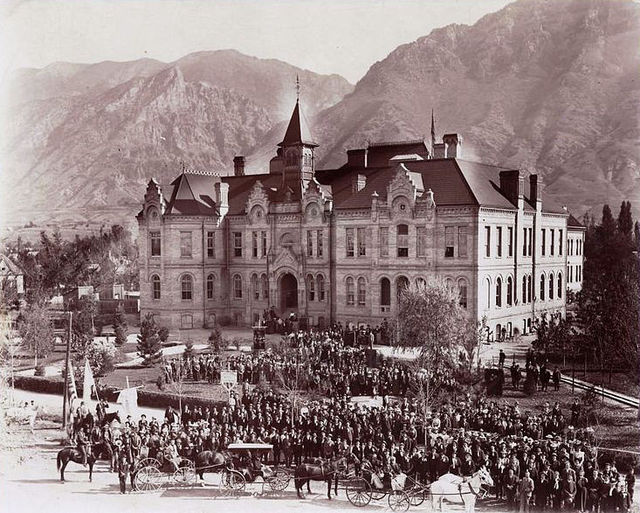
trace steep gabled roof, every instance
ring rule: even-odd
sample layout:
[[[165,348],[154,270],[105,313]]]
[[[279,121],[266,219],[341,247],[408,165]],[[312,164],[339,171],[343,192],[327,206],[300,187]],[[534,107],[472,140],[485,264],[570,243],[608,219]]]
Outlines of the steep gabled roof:
[[[165,214],[188,215],[217,215],[217,212],[214,195],[216,181],[220,181],[220,178],[214,175],[195,174],[183,172],[171,183],[171,195],[166,209]],[[163,195],[169,192],[168,188],[163,187]]]
[[[318,146],[318,144],[313,141],[309,127],[297,101],[295,106],[282,142],[280,142],[278,146],[288,146],[298,144],[305,144],[311,146]]]

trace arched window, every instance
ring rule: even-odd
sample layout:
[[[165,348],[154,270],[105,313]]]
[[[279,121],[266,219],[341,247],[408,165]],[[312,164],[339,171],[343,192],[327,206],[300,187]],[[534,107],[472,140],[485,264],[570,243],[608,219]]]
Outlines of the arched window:
[[[316,278],[317,282],[318,301],[324,301],[325,299],[325,280],[323,275],[319,274]]]
[[[545,287],[546,285],[545,280],[545,276],[541,274],[540,279],[540,284],[539,289],[540,295],[539,299],[542,301],[546,300],[545,299]]]
[[[550,300],[554,298],[554,284],[555,286],[554,280],[554,276],[552,272],[549,276],[549,282],[548,280],[549,287],[549,291],[548,296]]]
[[[258,275],[254,273],[254,274],[251,275],[251,286],[254,300],[259,300],[260,294],[260,288],[259,284]]]
[[[496,281],[496,298],[495,302],[497,307],[501,307],[502,305],[502,280],[499,276]]]
[[[266,274],[261,274],[261,278],[262,300],[268,300],[269,294],[269,287],[268,278]]]
[[[359,277],[358,279],[357,285],[358,305],[363,307],[366,303],[366,283],[364,277]]]
[[[159,276],[157,275],[153,275],[151,279],[152,285],[152,296],[154,300],[158,300],[161,299],[161,281]]]
[[[351,306],[355,304],[355,289],[354,280],[351,276],[346,279],[346,305]]]
[[[420,277],[419,277],[417,278],[416,279],[416,286],[420,288],[425,287],[426,285],[426,281],[424,278]]]
[[[532,299],[532,277],[530,274],[527,279],[527,302],[530,303],[531,303]]]
[[[234,299],[242,299],[243,295],[243,291],[242,276],[238,274],[237,274],[233,276],[233,295]]]
[[[408,225],[404,224],[397,225],[397,239],[396,237],[397,255],[399,257],[409,257],[409,244],[408,229]]]
[[[458,285],[459,303],[462,307],[466,309],[467,307],[467,284],[465,280],[463,279],[459,279],[458,281]]]
[[[380,303],[381,307],[389,307],[391,304],[391,293],[390,280],[387,278],[382,278],[380,282]]]
[[[513,302],[513,281],[511,277],[507,277],[507,306],[512,306]]]
[[[211,274],[209,274],[207,278],[206,284],[207,298],[208,300],[212,300],[214,299],[214,295],[215,275]]]
[[[557,279],[557,296],[559,299],[562,298],[563,286],[562,275],[563,274],[559,273]]]
[[[193,278],[187,274],[182,276],[181,281],[181,297],[183,301],[189,301],[193,299]]]
[[[523,275],[522,280],[522,304],[526,304],[527,302],[527,277]]]
[[[315,281],[313,276],[308,274],[307,279],[307,291],[308,301],[315,301]]]
[[[398,302],[399,304],[400,300],[402,293],[409,285],[409,279],[404,276],[399,276],[396,281],[397,295]]]
[[[486,307],[488,310],[491,306],[491,284],[489,279],[488,277],[485,281],[486,295]]]

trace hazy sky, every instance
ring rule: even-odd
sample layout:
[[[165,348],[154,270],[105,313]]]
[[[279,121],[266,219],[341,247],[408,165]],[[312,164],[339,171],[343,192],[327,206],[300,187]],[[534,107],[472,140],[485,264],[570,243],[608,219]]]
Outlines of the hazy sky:
[[[186,0],[8,0],[0,3],[0,58],[2,75],[18,67],[42,67],[54,61],[88,62],[134,60],[145,56],[170,62],[194,51],[232,48],[253,56],[279,59],[321,73],[339,73],[352,82],[357,81],[375,61],[382,59],[397,46],[428,34],[432,29],[452,23],[472,24],[483,15],[498,10],[511,1],[505,0]]]

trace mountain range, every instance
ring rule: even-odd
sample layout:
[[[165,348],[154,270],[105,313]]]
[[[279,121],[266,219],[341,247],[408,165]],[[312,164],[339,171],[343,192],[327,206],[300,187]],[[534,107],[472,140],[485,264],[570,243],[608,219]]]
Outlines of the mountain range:
[[[640,4],[621,0],[520,0],[484,17],[472,26],[450,25],[397,49],[371,67],[355,87],[338,75],[319,75],[276,60],[255,59],[231,50],[193,53],[169,64],[147,59],[124,63],[108,62],[93,64],[56,63],[42,69],[21,69],[12,77],[3,107],[5,135],[0,143],[3,164],[1,207],[10,222],[53,220],[61,222],[133,220],[150,176],[169,181],[185,165],[192,169],[230,173],[234,154],[246,154],[248,172],[265,172],[295,102],[295,78],[298,74],[302,85],[301,102],[318,144],[319,167],[337,167],[345,161],[345,150],[376,141],[428,137],[432,108],[435,114],[437,133],[456,132],[462,135],[465,158],[541,172],[547,194],[579,215],[630,199],[636,214],[640,209]]]

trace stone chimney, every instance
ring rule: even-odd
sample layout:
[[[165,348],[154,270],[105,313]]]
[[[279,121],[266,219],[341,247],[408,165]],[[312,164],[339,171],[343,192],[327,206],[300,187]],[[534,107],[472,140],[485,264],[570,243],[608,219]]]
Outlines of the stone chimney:
[[[543,182],[542,177],[537,174],[531,174],[529,178],[530,182],[530,200],[532,204],[536,206],[536,211],[541,211],[542,207],[542,200],[541,195],[543,187]]]
[[[509,170],[507,171],[501,171],[499,175],[500,179],[500,188],[503,195],[515,205],[519,205],[519,200],[523,198],[524,194],[524,179],[519,170]]]
[[[462,137],[455,133],[451,133],[443,135],[443,141],[445,148],[445,158],[462,158]]]
[[[438,159],[445,158],[446,153],[445,152],[445,144],[443,143],[435,143],[433,147],[433,157],[431,158]]]
[[[244,176],[245,174],[245,157],[243,156],[235,156],[233,160],[234,166],[234,176]]]
[[[228,198],[229,188],[229,184],[224,182],[219,182],[215,183],[215,189],[216,201],[218,208],[219,213],[221,218],[224,218],[228,212],[229,208]]]
[[[352,193],[356,193],[360,191],[365,188],[366,184],[366,176],[362,174],[354,174],[352,177]]]
[[[347,150],[347,157],[348,161],[347,164],[351,167],[360,167],[367,168],[368,151],[365,147],[364,149],[357,149]]]

